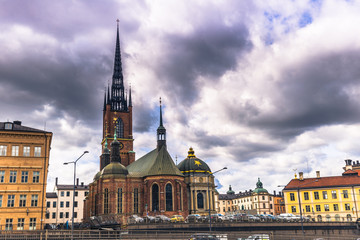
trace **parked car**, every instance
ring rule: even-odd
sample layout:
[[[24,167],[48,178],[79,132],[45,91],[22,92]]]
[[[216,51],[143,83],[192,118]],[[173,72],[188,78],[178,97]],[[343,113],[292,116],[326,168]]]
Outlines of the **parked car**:
[[[253,222],[260,222],[260,218],[256,216],[248,214],[247,216],[248,220],[248,221]]]
[[[203,218],[198,214],[191,214],[189,215],[188,215],[185,221],[185,222],[190,223],[195,223],[202,222]]]
[[[277,221],[276,217],[271,214],[265,214],[266,218],[267,216],[268,221],[273,222]]]
[[[156,223],[157,219],[156,221],[156,217],[152,216],[146,216],[145,218],[144,216],[144,221],[147,223]]]
[[[300,220],[300,217],[297,217],[296,215],[289,213],[283,213],[279,215],[278,218],[283,222],[296,222]]]
[[[234,215],[233,216],[235,220],[235,221],[240,222],[248,222],[249,220],[247,214],[243,213],[239,213]]]
[[[174,215],[172,216],[170,221],[175,223],[178,222],[184,222],[184,220],[183,216],[179,215]]]
[[[269,240],[270,238],[269,234],[255,234],[253,235],[252,235],[246,238],[240,238],[236,240]]]
[[[188,239],[191,240],[216,240],[220,239],[218,238],[214,235],[207,233],[198,233],[191,235],[192,236]]]
[[[131,224],[134,224],[143,223],[144,221],[145,220],[137,215],[133,215],[131,216],[130,216],[128,221],[130,225]]]
[[[263,222],[269,221],[268,220],[268,219],[266,215],[262,214],[256,214],[255,216],[261,219],[259,220]]]
[[[171,219],[168,217],[164,215],[157,215],[156,218],[156,222],[169,223]]]

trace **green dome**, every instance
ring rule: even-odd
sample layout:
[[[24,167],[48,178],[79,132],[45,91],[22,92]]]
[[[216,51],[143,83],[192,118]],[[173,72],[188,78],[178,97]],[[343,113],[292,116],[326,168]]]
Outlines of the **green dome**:
[[[236,193],[232,190],[231,184],[229,187],[229,191],[228,189],[227,194],[228,194],[232,195]]]
[[[267,190],[263,188],[263,185],[261,181],[260,182],[260,178],[258,178],[258,182],[256,184],[257,187],[255,188],[254,193],[268,193],[268,192]]]
[[[98,180],[101,175],[101,174],[100,170],[99,172],[97,172],[93,179],[94,181]]]
[[[192,148],[190,148],[188,152],[188,157],[179,163],[177,166],[181,172],[185,175],[189,175],[191,173],[202,173],[206,174],[211,173],[211,170],[207,164],[202,160],[196,157]]]
[[[125,166],[124,166],[118,162],[112,162],[105,167],[103,169],[101,172],[101,176],[105,177],[105,176],[109,175],[114,176],[126,176],[128,173],[128,171]]]

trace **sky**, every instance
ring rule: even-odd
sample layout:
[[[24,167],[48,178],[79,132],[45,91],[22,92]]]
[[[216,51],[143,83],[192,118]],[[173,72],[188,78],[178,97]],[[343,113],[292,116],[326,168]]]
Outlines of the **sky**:
[[[77,163],[77,175],[84,184],[90,184],[99,169],[99,157],[101,153],[103,90],[111,82],[114,58],[116,34],[116,19],[119,19],[120,40],[125,88],[132,88],[134,144],[137,159],[156,147],[156,129],[159,123],[159,97],[162,98],[164,124],[167,130],[168,151],[177,163],[186,158],[189,147],[193,147],[197,157],[203,160],[215,171],[225,167],[229,168],[216,174],[218,191],[225,194],[230,184],[235,192],[255,189],[258,177],[269,192],[283,190],[277,185],[285,185],[299,172],[304,172],[304,177],[315,177],[316,170],[323,176],[341,175],[346,159],[360,159],[360,102],[360,1],[340,0],[245,1],[229,0],[198,0],[188,1],[174,0],[88,1],[2,0],[0,11],[0,122],[20,120],[23,125],[53,132],[48,177],[48,191],[52,191],[57,176],[60,184],[71,184],[73,180],[73,167],[62,163],[76,160],[85,150],[89,151]]]

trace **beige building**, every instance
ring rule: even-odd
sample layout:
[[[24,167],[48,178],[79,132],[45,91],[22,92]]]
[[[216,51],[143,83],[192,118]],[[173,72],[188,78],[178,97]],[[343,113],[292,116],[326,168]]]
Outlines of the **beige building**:
[[[50,148],[52,137],[52,133],[28,127],[22,125],[20,121],[12,122],[0,122],[0,224],[1,230],[34,230],[43,229],[46,208],[45,203],[45,198],[49,160]]]
[[[225,215],[230,214],[242,213],[255,214],[270,214],[275,215],[278,213],[275,208],[276,201],[282,198],[282,194],[269,194],[267,190],[263,188],[262,182],[258,179],[255,190],[251,190],[243,192],[235,193],[230,186],[226,194],[219,194],[218,207],[218,212]]]
[[[56,177],[54,192],[46,193],[47,198],[46,209],[46,218],[45,223],[50,224],[64,224],[68,221],[69,224],[71,224],[72,218],[73,194],[73,189],[74,185],[70,185],[58,184],[58,180]],[[89,192],[88,185],[84,185],[82,181],[79,185],[79,180],[78,178],[75,187],[74,215],[74,223],[81,223],[83,219],[84,201]]]

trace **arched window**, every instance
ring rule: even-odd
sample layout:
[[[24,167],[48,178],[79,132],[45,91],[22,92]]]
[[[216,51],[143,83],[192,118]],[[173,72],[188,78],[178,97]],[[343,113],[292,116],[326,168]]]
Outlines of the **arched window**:
[[[328,213],[328,215],[326,215],[326,221],[329,222],[331,221],[331,217]]]
[[[199,209],[203,209],[204,207],[204,197],[203,193],[198,193],[197,196],[197,206]]]
[[[347,214],[346,217],[347,221],[350,221],[348,222],[352,221],[352,217],[351,214]]]
[[[104,214],[108,214],[109,212],[109,195],[108,190],[106,187],[104,190]]]
[[[124,138],[124,125],[122,119],[119,117],[117,120],[116,128],[117,136],[117,137],[122,138]]]
[[[152,211],[159,211],[159,186],[157,184],[153,184],[152,189]]]
[[[320,215],[317,216],[317,221],[320,222],[322,222],[322,216]]]
[[[172,185],[169,183],[168,183],[165,188],[166,194],[166,211],[173,211],[173,202]]]
[[[340,220],[340,216],[341,215],[337,214],[335,216],[335,221],[339,222]]]
[[[118,199],[117,204],[117,213],[121,213],[123,212],[122,208],[123,204],[123,195],[122,188],[118,188],[117,197],[118,198],[117,201]]]

